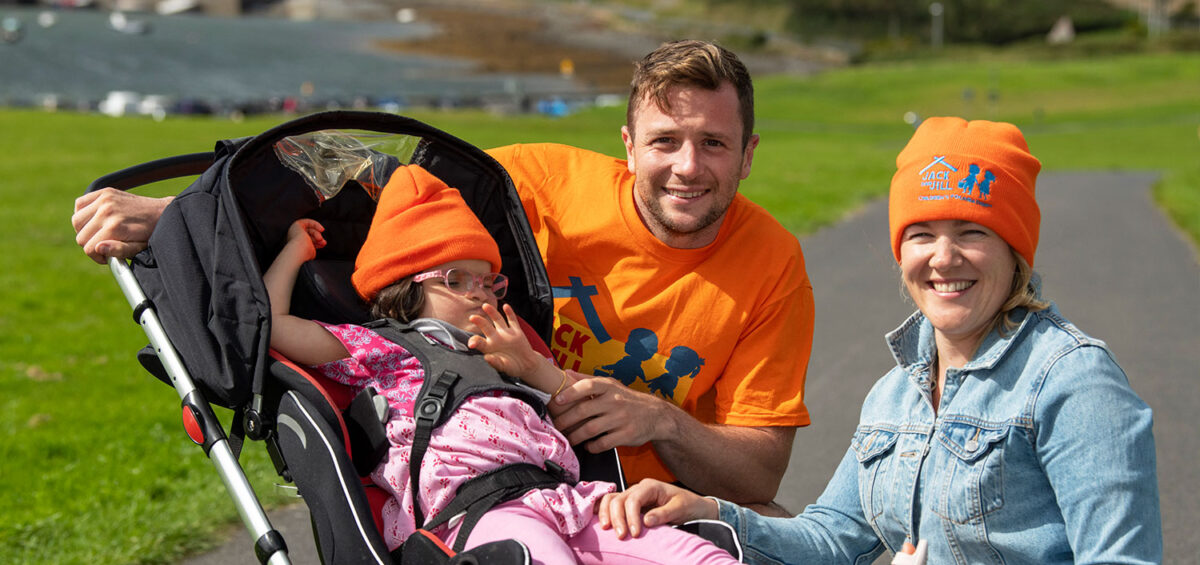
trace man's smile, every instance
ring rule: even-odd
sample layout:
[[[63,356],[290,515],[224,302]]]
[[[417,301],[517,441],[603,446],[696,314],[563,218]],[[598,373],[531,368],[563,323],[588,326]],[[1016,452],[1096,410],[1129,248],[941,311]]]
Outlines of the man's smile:
[[[669,195],[673,197],[688,200],[698,198],[708,193],[708,189],[687,190],[681,189],[664,188],[663,190]]]

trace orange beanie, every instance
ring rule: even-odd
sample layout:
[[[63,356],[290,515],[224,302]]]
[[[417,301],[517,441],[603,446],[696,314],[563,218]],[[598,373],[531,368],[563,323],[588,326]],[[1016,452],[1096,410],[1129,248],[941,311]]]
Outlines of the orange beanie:
[[[1033,157],[1021,132],[1012,124],[979,120],[970,122],[954,117],[934,117],[924,121],[896,159],[897,169],[891,183],[889,202],[889,223],[892,247],[896,260],[900,260],[900,237],[905,228],[914,223],[941,220],[964,220],[977,223],[994,231],[1032,266],[1039,236],[1040,212],[1035,197],[1036,177],[1042,165]]]
[[[369,302],[381,290],[405,277],[448,262],[466,259],[478,259],[488,261],[494,271],[500,271],[501,259],[497,244],[457,191],[418,165],[408,165],[395,170],[383,190],[366,239],[357,256],[352,282],[359,295]]]

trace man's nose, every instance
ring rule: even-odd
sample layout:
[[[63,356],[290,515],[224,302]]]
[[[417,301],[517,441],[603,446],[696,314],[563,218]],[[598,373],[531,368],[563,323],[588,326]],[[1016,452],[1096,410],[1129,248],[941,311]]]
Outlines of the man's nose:
[[[700,168],[700,153],[695,144],[688,142],[683,144],[675,153],[672,171],[676,176],[687,178],[694,176]]]

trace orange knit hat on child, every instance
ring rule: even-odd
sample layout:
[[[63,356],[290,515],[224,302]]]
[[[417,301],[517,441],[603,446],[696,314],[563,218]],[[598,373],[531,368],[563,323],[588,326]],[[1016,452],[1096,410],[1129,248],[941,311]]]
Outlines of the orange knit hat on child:
[[[369,302],[381,290],[405,277],[448,262],[466,259],[478,259],[488,261],[495,272],[500,271],[501,259],[497,244],[463,199],[460,193],[418,165],[408,165],[395,170],[382,191],[367,237],[357,256],[352,282],[359,295]]]
[[[889,223],[892,247],[896,260],[900,260],[901,233],[911,224],[939,220],[965,220],[985,226],[995,232],[1032,266],[1039,236],[1040,212],[1035,196],[1035,183],[1042,164],[1031,154],[1020,130],[1012,124],[979,120],[970,122],[956,117],[937,117],[924,120],[897,159],[897,170],[892,180],[889,198]]]

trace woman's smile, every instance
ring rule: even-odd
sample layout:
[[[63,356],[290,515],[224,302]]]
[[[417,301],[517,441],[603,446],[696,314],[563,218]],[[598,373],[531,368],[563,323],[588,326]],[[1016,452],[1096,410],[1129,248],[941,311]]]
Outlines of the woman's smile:
[[[935,291],[939,293],[957,293],[971,288],[976,282],[972,280],[942,281],[934,280],[936,281],[930,281],[929,286]]]

